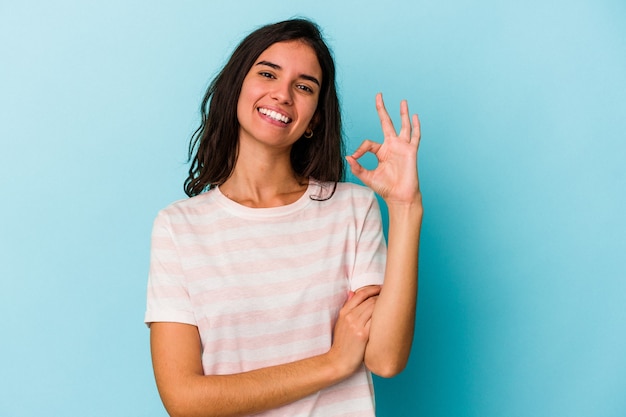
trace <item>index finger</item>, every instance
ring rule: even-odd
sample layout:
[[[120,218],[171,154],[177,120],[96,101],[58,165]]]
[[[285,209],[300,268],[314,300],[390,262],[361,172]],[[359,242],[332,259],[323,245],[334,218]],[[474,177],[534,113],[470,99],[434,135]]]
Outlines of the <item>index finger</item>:
[[[381,124],[382,130],[385,137],[397,135],[395,128],[391,119],[385,107],[381,92],[376,95],[376,107],[379,117]]]
[[[358,288],[354,292],[353,298],[358,296],[358,302],[361,302],[368,298],[376,296],[380,293],[382,286],[380,285],[368,285]]]
[[[344,304],[344,308],[350,310],[361,304],[365,300],[374,296],[376,296],[380,293],[381,287],[380,285],[367,285],[369,286],[360,287],[354,291],[350,291],[347,301]]]

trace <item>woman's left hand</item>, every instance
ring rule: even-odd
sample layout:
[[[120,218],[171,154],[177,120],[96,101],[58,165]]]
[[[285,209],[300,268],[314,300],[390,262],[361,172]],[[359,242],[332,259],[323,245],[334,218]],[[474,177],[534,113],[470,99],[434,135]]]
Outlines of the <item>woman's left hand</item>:
[[[387,204],[404,204],[421,203],[421,198],[417,170],[417,153],[420,140],[420,124],[417,115],[413,115],[411,124],[407,101],[403,100],[400,107],[401,121],[401,129],[398,135],[383,103],[382,94],[378,93],[376,97],[376,106],[384,136],[384,142],[380,144],[366,139],[354,153],[346,158],[353,174],[384,199]],[[375,154],[379,165],[373,170],[366,170],[357,160],[368,152]]]

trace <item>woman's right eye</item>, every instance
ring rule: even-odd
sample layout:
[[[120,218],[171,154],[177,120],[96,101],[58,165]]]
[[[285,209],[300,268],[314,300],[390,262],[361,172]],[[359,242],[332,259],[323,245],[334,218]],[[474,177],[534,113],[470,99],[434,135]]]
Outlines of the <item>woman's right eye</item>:
[[[269,78],[274,78],[273,74],[272,74],[268,72],[263,71],[258,74],[262,76],[262,77]]]

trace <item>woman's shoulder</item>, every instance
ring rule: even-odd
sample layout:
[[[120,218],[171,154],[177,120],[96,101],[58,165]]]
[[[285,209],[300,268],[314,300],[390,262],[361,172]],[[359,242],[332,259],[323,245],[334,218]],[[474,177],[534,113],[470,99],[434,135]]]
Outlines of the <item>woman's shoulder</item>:
[[[184,215],[205,214],[207,210],[211,210],[212,205],[211,202],[214,198],[214,190],[209,190],[199,195],[174,201],[159,211],[158,216],[161,217],[168,217]]]
[[[338,182],[336,192],[342,194],[356,198],[363,198],[374,199],[375,195],[373,191],[369,188],[363,185],[358,184],[350,182]]]
[[[351,204],[356,204],[360,205],[366,202],[372,202],[376,200],[375,193],[368,187],[358,184],[350,182],[321,182],[313,180],[320,188],[317,190],[313,191],[313,195],[316,195],[318,201],[326,201],[331,204],[341,202]]]
[[[374,192],[369,188],[363,185],[351,182],[338,182],[338,189],[348,190],[355,193],[363,193],[370,194]]]

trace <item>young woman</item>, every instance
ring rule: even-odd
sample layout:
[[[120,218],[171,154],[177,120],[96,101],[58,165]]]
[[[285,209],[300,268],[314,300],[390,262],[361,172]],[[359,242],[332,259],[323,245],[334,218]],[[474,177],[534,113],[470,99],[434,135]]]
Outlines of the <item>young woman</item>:
[[[417,260],[422,208],[416,165],[420,131],[417,116],[409,117],[407,102],[400,103],[401,129],[397,135],[379,94],[375,100],[384,135],[383,144],[366,140],[352,155],[345,157],[354,175],[371,189],[343,182],[341,126],[333,60],[316,26],[307,20],[296,19],[262,27],[245,38],[208,89],[202,107],[202,123],[190,143],[191,169],[184,188],[191,198],[177,202],[158,213],[153,230],[146,322],[150,325],[152,358],[157,385],[165,406],[171,416],[239,416],[259,413],[266,416],[374,416],[370,371],[387,378],[401,371],[407,362],[413,335],[417,288]],[[389,209],[388,250],[383,239],[379,209],[372,189],[384,199]],[[367,152],[375,153],[379,165],[373,170],[365,170],[357,160]]]

